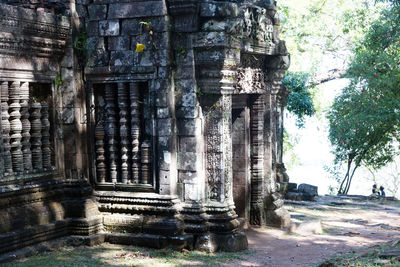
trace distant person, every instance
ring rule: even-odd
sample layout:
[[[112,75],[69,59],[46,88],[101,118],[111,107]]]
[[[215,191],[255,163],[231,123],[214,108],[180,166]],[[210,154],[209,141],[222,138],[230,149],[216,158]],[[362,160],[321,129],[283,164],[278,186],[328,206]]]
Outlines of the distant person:
[[[383,185],[382,187],[381,185],[379,189],[380,191],[380,195],[384,197],[385,197],[385,193]]]
[[[375,195],[380,195],[379,191],[378,193],[377,185],[375,183],[372,188],[372,194]]]

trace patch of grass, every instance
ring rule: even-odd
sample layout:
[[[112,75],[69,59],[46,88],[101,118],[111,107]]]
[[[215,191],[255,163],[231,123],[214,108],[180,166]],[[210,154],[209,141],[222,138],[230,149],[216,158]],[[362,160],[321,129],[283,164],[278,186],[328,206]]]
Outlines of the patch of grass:
[[[210,253],[195,251],[189,251],[185,250],[181,252],[175,251],[168,249],[155,250],[151,249],[132,246],[128,246],[114,245],[105,243],[101,245],[93,247],[64,247],[55,251],[42,253],[25,259],[2,265],[8,267],[14,266],[27,267],[34,267],[38,266],[42,267],[49,266],[61,267],[68,266],[84,266],[88,267],[101,266],[159,266],[212,266],[232,261],[241,260],[244,255],[252,254],[253,252],[248,250],[240,252],[226,252]]]
[[[371,247],[367,249],[357,252],[353,251],[345,254],[339,254],[335,256],[328,260],[314,266],[327,267],[341,266],[356,267],[363,267],[382,266],[389,267],[400,266],[400,256],[387,257],[383,257],[384,254],[389,251],[394,249],[400,251],[400,243],[394,244],[391,242],[385,245],[379,246],[379,245]]]

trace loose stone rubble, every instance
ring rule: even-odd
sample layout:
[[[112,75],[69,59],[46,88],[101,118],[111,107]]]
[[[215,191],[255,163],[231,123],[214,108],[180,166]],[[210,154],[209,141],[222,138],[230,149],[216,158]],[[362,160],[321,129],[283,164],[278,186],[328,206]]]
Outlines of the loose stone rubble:
[[[70,235],[85,236],[90,243],[105,242],[161,247],[235,251],[247,248],[247,238],[241,231],[243,223],[286,227],[291,221],[277,190],[278,171],[282,166],[283,110],[289,92],[281,84],[281,79],[290,62],[285,44],[278,36],[280,26],[275,1],[141,0],[86,0],[34,1],[0,0],[0,83],[1,87],[0,228],[0,254],[40,242]]]

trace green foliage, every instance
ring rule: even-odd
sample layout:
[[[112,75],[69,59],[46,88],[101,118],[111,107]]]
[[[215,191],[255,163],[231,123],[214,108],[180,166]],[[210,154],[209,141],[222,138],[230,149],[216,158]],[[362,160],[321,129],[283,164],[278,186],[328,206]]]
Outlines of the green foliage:
[[[288,96],[287,110],[292,113],[296,116],[296,123],[298,127],[302,127],[304,124],[304,120],[306,116],[310,116],[314,115],[315,111],[310,91],[310,89],[313,87],[308,85],[307,80],[308,82],[309,75],[305,73],[298,72],[298,73],[291,72],[287,72],[285,77],[282,82],[290,91],[289,98]]]
[[[278,7],[281,18],[281,38],[286,41],[287,47],[291,55],[291,71],[304,71],[312,74],[320,69],[321,64],[324,60],[326,55],[336,59],[341,58],[346,59],[354,45],[362,38],[372,22],[377,16],[384,5],[380,4],[376,5],[374,0],[343,0],[337,1],[315,0],[279,0]],[[340,66],[335,67],[344,67],[343,62]]]
[[[87,39],[88,37],[85,31],[83,30],[81,30],[78,35],[77,35],[73,44],[73,48],[79,60],[78,62],[79,64],[82,68],[86,65],[88,58],[88,52]]]
[[[58,73],[55,78],[54,81],[54,82],[56,86],[60,86],[64,83],[64,79],[63,81],[61,73]]]
[[[391,161],[398,152],[398,148],[394,144],[394,140],[399,140],[400,134],[399,130],[400,122],[400,72],[399,68],[400,62],[400,6],[395,6],[382,12],[380,18],[372,24],[364,39],[359,44],[354,51],[354,56],[351,62],[347,76],[351,79],[350,85],[344,89],[341,95],[336,98],[328,115],[330,126],[329,139],[334,148],[337,163],[347,163],[347,172],[338,193],[347,193],[356,169],[363,164],[374,169],[378,169]]]
[[[285,164],[287,169],[290,169],[301,162],[298,156],[294,151],[295,147],[299,142],[300,141],[298,136],[297,135],[293,135],[289,134],[284,128],[283,137],[283,153],[285,156]]]

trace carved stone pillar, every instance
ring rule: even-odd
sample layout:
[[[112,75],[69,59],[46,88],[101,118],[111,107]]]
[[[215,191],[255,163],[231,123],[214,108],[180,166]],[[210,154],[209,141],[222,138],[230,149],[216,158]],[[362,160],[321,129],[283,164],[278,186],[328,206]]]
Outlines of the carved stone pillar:
[[[96,144],[95,142],[96,150],[96,164],[97,182],[102,183],[106,182],[105,181],[106,175],[105,152],[104,145],[104,141],[105,133],[103,125],[100,121],[96,126],[95,130],[95,134]]]
[[[24,169],[23,160],[22,146],[21,142],[22,138],[22,128],[20,108],[21,108],[20,101],[20,82],[12,82],[9,89],[10,111],[10,132],[12,163],[13,168],[14,172],[18,173],[22,173]]]
[[[270,105],[271,119],[271,132],[270,130],[271,138],[271,168],[272,166],[271,173],[271,177],[270,182],[273,183],[276,179],[276,173],[277,153],[278,148],[277,145],[277,115],[276,111],[277,91],[273,89],[271,91]]]
[[[105,86],[106,115],[106,125],[107,147],[107,156],[109,164],[109,172],[110,178],[112,183],[117,183],[118,176],[117,163],[118,158],[117,149],[117,128],[116,121],[117,123],[116,112],[115,97],[116,95],[115,90],[112,84],[107,83]]]
[[[231,116],[231,108],[232,104],[231,95],[214,95],[213,97],[219,100],[205,109],[205,128],[206,158],[206,180],[208,184],[207,197],[213,201],[224,202],[228,204],[233,204],[232,193],[232,148],[231,131],[232,127]]]
[[[37,171],[41,171],[43,168],[43,162],[42,157],[43,159],[42,150],[42,137],[41,130],[42,132],[41,119],[41,104],[37,102],[33,102],[31,105],[31,143],[32,161],[32,165],[34,170]]]
[[[264,176],[265,178],[264,169],[264,127],[265,95],[256,95],[251,110],[251,174],[251,194],[250,217],[250,223],[254,225],[263,225],[265,222],[265,217],[263,203],[265,193]]]
[[[49,107],[47,103],[42,103],[41,116],[41,124],[42,130],[41,128],[42,138],[42,157],[43,169],[46,170],[50,170],[52,166],[51,163],[51,149],[50,134],[49,129],[50,131],[49,111]]]
[[[277,178],[277,164],[282,164],[283,148],[283,110],[286,100],[288,92],[282,91],[282,84],[281,80],[283,79],[285,70],[281,68],[277,69],[271,69],[270,79],[271,89],[271,118],[272,134],[271,138],[272,156],[272,165],[273,169],[271,183],[271,188],[275,189]]]
[[[121,182],[125,184],[128,183],[129,173],[128,158],[129,160],[129,148],[128,150],[129,143],[128,122],[127,118],[128,110],[128,92],[126,87],[124,83],[118,83],[118,96],[119,118],[119,122],[120,144],[121,178]]]
[[[0,180],[3,177],[4,173],[4,154],[3,156],[4,151],[3,140],[2,127],[1,104],[0,105]],[[0,104],[2,99],[1,94],[1,87],[2,83],[0,81]]]
[[[32,169],[32,158],[30,138],[31,138],[30,132],[31,128],[31,124],[29,120],[30,116],[29,109],[29,83],[24,81],[21,85],[20,97],[21,105],[21,110],[22,132],[22,150],[23,154],[24,170],[29,173]]]
[[[10,175],[13,173],[12,164],[11,148],[10,141],[10,131],[9,112],[9,108],[8,103],[9,97],[8,82],[3,82],[1,85],[1,109],[2,113],[1,115],[2,119],[1,121],[2,127],[3,147],[4,167],[5,171],[5,175]]]
[[[139,83],[130,83],[130,98],[131,132],[131,148],[132,146],[131,155],[131,168],[132,176],[131,178],[133,183],[138,183],[139,179],[140,171],[140,116],[140,106],[139,102],[140,94],[139,89],[140,91]]]
[[[151,184],[152,173],[151,170],[151,143],[148,141],[144,141],[141,145],[141,176],[140,183],[143,184]]]

